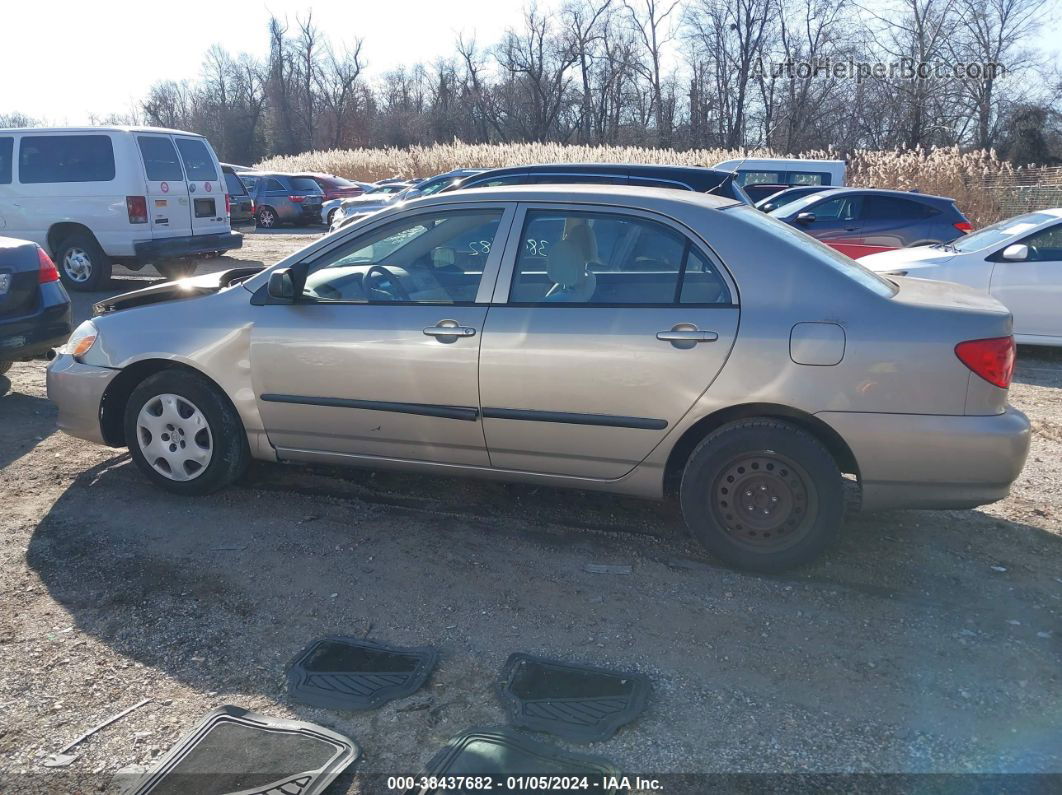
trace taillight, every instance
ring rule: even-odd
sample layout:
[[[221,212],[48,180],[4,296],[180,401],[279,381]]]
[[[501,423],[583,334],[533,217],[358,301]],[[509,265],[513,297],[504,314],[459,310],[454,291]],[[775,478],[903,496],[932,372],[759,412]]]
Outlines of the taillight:
[[[147,223],[148,219],[146,196],[126,196],[128,219],[131,224],[136,224]]]
[[[974,373],[995,386],[1005,389],[1010,386],[1015,362],[1016,350],[1013,336],[965,341],[955,346],[955,354]]]
[[[292,195],[287,198],[294,203],[302,203],[305,197],[300,195]]]
[[[231,204],[230,195],[226,193],[225,196],[225,202],[226,216],[231,215]]]
[[[38,283],[43,284],[58,281],[60,277],[55,265],[45,250],[38,246],[37,250],[38,254],[39,267],[38,276]]]
[[[964,234],[969,233],[973,231],[973,227],[971,223],[966,220],[954,223],[953,226],[959,231]]]

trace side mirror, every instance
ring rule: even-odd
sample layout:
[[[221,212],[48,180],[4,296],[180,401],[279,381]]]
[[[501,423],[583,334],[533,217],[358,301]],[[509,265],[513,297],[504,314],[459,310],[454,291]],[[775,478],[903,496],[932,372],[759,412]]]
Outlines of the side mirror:
[[[795,219],[797,222],[805,225],[813,223],[816,219],[815,214],[810,212],[802,212],[797,215]]]
[[[776,205],[770,202],[768,202],[764,204],[759,208],[762,212],[768,213],[776,209]]]
[[[1028,259],[1029,253],[1029,247],[1024,244],[1013,244],[1005,248],[1002,254],[1002,259],[1010,261],[1024,261]]]
[[[289,268],[283,268],[273,271],[270,275],[267,288],[268,295],[273,299],[283,302],[290,303],[294,302],[295,292],[293,279]]]

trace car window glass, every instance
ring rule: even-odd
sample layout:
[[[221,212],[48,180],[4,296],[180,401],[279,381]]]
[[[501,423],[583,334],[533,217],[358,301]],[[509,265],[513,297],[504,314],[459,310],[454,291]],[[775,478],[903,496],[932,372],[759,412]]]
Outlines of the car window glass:
[[[356,238],[311,264],[303,292],[305,297],[314,301],[339,301],[365,303],[386,302],[408,302],[442,304],[473,303],[502,217],[502,211],[490,209],[423,214],[393,222]]]
[[[817,185],[828,184],[828,174],[821,172],[788,172],[788,176],[787,183],[793,185]]]
[[[690,246],[682,281],[680,304],[732,304],[730,291],[717,266],[699,250]]]
[[[1056,220],[1057,216],[1045,213],[1029,213],[1003,220],[967,235],[959,236],[952,244],[959,252],[970,252],[979,250],[1008,241],[1011,243],[1018,242],[1018,236],[1027,233],[1039,225],[1049,221]]]
[[[1062,261],[1062,223],[1043,230],[1025,239],[1023,243],[1029,247],[1029,253],[1028,260],[1033,261],[1048,261],[1057,262]]]
[[[838,197],[821,203],[808,208],[808,211],[814,214],[817,220],[853,220],[856,200],[849,197]]]
[[[689,243],[684,236],[671,228],[651,220],[626,215],[569,211],[532,210],[527,213],[520,239],[520,247],[509,295],[509,303],[522,304],[670,305],[676,302],[679,282]],[[719,291],[691,289],[691,302],[711,293],[711,302],[716,302]],[[699,260],[696,266],[703,273],[703,261]]]
[[[690,189],[688,185],[678,180],[655,179],[651,177],[637,176],[632,176],[627,179],[626,185],[663,188],[676,189]],[[718,184],[712,188],[705,188],[705,192],[719,186]]]
[[[476,181],[474,177],[466,184],[462,183],[461,187],[475,188],[494,187],[508,185],[527,184],[531,181],[531,177],[526,174],[513,174]]]
[[[12,171],[13,137],[0,137],[0,184],[9,184],[12,180]]]
[[[21,139],[19,149],[19,178],[22,183],[99,182],[114,180],[115,175],[115,164],[112,145],[109,135],[26,135]]]
[[[137,141],[144,162],[147,179],[153,181],[184,181],[184,174],[173,143],[169,138],[154,136],[138,136]]]
[[[292,177],[291,180],[292,187],[296,190],[318,193],[322,192],[321,188],[318,182],[312,178],[308,177]]]
[[[265,182],[265,190],[270,191],[285,191],[286,189],[280,181],[274,178],[268,178]]]
[[[893,197],[869,195],[865,197],[862,204],[861,220],[910,220],[927,217],[928,208],[921,203]]]
[[[231,195],[237,196],[242,195],[246,195],[247,192],[243,184],[235,174],[224,172],[226,187],[227,192]]]
[[[770,183],[776,184],[782,182],[782,172],[776,171],[743,171],[738,171],[738,181],[742,186],[746,185]]]
[[[212,181],[217,179],[217,174],[211,154],[204,141],[200,139],[191,139],[177,138],[176,142],[189,180],[198,181]]]

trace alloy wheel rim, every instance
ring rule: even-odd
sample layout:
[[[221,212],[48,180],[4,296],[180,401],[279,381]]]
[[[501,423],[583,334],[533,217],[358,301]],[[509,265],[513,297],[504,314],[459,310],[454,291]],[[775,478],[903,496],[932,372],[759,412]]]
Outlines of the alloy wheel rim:
[[[90,279],[92,272],[92,262],[87,252],[80,248],[75,247],[67,250],[62,261],[63,270],[71,281],[78,283],[82,283],[86,282]]]
[[[799,464],[772,450],[743,454],[733,459],[723,468],[713,484],[710,501],[713,517],[732,540],[742,546],[759,551],[775,551],[793,546],[808,534],[817,512],[817,493],[808,474]]]
[[[137,439],[140,450],[151,467],[168,479],[180,482],[192,480],[202,474],[210,464],[213,451],[213,441],[210,426],[204,414],[188,399],[179,395],[166,393],[155,396],[144,403],[137,417]]]
[[[272,212],[268,210],[263,210],[260,214],[260,225],[269,228],[273,226],[274,221],[274,217]]]

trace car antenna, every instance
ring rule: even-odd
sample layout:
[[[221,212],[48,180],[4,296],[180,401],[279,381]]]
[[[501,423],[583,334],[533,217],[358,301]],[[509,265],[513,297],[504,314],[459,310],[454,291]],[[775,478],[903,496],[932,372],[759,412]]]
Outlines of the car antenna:
[[[762,135],[758,143],[752,148],[757,149],[763,146],[766,141],[781,124],[780,120]],[[730,173],[731,179],[735,178],[742,165],[748,160],[751,155],[746,154],[739,162]],[[726,184],[727,180],[724,180],[714,187],[708,190],[707,193],[714,193],[719,188]]]

